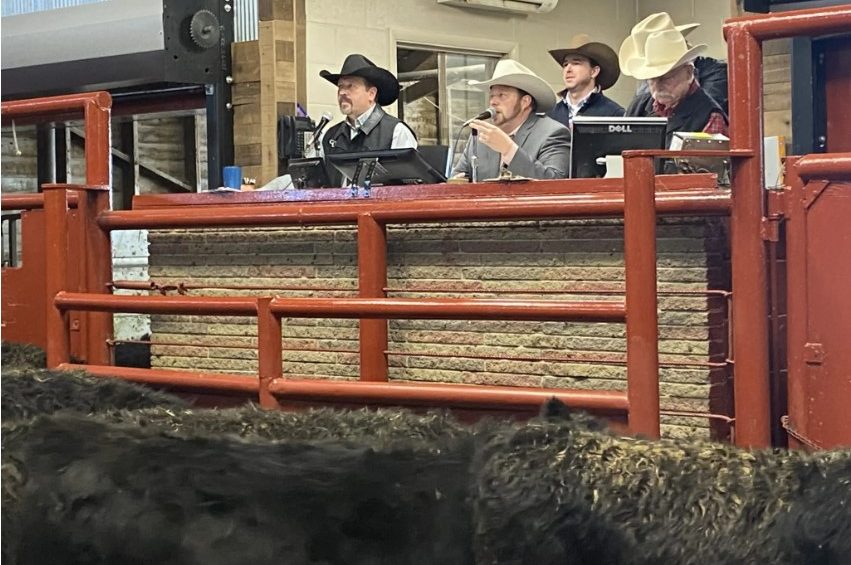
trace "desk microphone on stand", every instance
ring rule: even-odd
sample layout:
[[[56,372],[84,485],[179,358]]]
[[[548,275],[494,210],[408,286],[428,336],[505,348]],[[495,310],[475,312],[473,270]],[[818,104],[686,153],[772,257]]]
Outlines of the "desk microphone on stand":
[[[317,152],[319,149],[319,145],[320,135],[323,130],[331,120],[333,117],[330,112],[323,113],[319,122],[313,132],[312,144]]]
[[[496,110],[492,107],[489,108],[463,123],[456,136],[454,143],[450,146],[446,166],[445,177],[450,178],[452,167],[454,160],[455,149],[460,138],[461,131],[473,121],[477,119],[482,120],[491,119],[495,116]],[[472,173],[471,178],[473,182],[477,182],[477,145],[478,141],[477,132],[474,128],[472,133],[471,146],[472,153],[471,160]]]

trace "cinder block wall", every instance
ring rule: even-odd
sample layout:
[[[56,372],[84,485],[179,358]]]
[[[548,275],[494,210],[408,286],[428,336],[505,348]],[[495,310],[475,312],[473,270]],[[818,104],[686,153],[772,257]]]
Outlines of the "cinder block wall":
[[[536,297],[556,299],[604,299],[612,296],[572,294],[568,291],[623,287],[623,227],[617,220],[541,221],[507,224],[389,226],[388,277],[393,296],[525,297],[531,295],[495,292],[538,288],[554,293]],[[625,324],[433,321],[390,321],[390,379],[594,389],[625,389]],[[193,294],[237,294],[315,296],[355,296],[357,287],[356,236],[353,228],[311,228],[204,231],[159,231],[150,233],[150,276],[159,282],[223,285],[287,286],[321,288],[326,290],[192,290]],[[664,219],[658,229],[660,291],[698,291],[686,296],[661,296],[660,305],[661,392],[663,409],[703,413],[727,411],[725,298],[701,294],[700,290],[728,288],[725,226],[718,220]],[[257,374],[255,320],[235,317],[153,316],[153,341],[181,344],[153,346],[154,367]],[[356,320],[285,319],[283,325],[285,375],[327,378],[358,378],[358,329]],[[708,419],[664,417],[662,432],[669,436],[710,436]],[[403,291],[414,287],[446,291],[439,294]]]

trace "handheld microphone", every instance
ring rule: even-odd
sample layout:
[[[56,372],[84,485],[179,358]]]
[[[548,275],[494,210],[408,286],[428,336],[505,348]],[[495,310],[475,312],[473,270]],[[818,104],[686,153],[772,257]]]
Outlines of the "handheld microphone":
[[[319,140],[319,136],[323,130],[331,120],[333,117],[330,112],[323,113],[319,122],[316,127],[313,131],[313,141],[314,147],[318,149]]]
[[[466,122],[465,121],[465,125],[469,125],[473,120],[482,120],[491,119],[496,115],[496,110],[492,107],[488,107],[487,109],[477,115]]]

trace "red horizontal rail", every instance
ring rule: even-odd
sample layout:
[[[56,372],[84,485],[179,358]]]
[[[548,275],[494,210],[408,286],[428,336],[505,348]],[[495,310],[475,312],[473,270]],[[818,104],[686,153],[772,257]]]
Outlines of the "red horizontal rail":
[[[383,352],[390,356],[465,359],[518,361],[525,362],[549,362],[626,365],[625,354],[620,357],[612,356],[588,355],[533,355],[519,356],[513,355],[440,353],[424,351],[387,350]],[[153,341],[120,339],[107,341],[110,346],[121,344],[131,344],[153,346],[175,347],[256,350],[257,346],[253,344],[221,343],[212,344],[200,342],[184,342],[159,340]],[[717,362],[693,360],[670,360],[660,359],[660,366],[671,367],[706,367],[717,368],[727,366],[730,362]],[[337,353],[355,355],[360,353],[358,349],[327,348],[319,347],[302,347],[284,346],[283,350],[288,352]]]
[[[276,298],[271,301],[270,308],[274,314],[296,317],[419,319],[507,320],[548,320],[552,321],[567,320],[591,322],[623,322],[626,316],[624,301],[570,301],[471,299],[449,298],[437,299],[367,298],[300,298]]]
[[[812,179],[846,179],[851,180],[851,153],[834,153],[832,154],[812,154],[804,156],[798,160],[794,166],[799,176],[806,181]]]
[[[623,301],[534,301],[475,299],[383,299],[361,298],[294,298],[276,298],[271,301],[271,309],[274,314],[304,317],[355,318],[462,319],[499,320],[566,320],[601,322],[625,321],[625,307]],[[242,315],[252,316],[257,314],[257,299],[253,297],[215,297],[107,295],[84,293],[59,292],[53,300],[60,311],[77,309],[91,311],[173,314]]]
[[[109,312],[167,314],[243,315],[248,316],[257,316],[257,299],[252,297],[216,297],[160,296],[139,296],[84,293],[58,292],[53,302],[61,310],[79,310]]]
[[[106,92],[93,92],[22,100],[4,101],[0,106],[3,119],[52,114],[71,111],[83,111],[88,104],[93,103],[102,108],[111,108],[111,96]]]
[[[374,187],[369,200],[451,198],[561,194],[608,192],[619,192],[623,190],[623,178],[597,179],[565,179],[537,180],[533,182],[448,184]],[[180,206],[211,206],[257,204],[277,204],[285,202],[352,201],[351,189],[346,188],[274,191],[216,192],[185,194],[147,194],[133,197],[133,210]],[[676,191],[718,188],[716,175],[705,173],[691,174],[662,175],[655,178],[657,191]]]
[[[847,32],[851,27],[851,6],[846,5],[829,8],[817,8],[798,10],[789,13],[775,12],[768,16],[762,15],[728,19],[723,27],[724,36],[729,40],[728,34],[734,29],[742,29],[756,39],[763,40],[807,35],[814,36],[826,34]]]
[[[115,280],[109,284],[110,288],[125,290],[160,291],[164,292],[173,290],[178,292],[204,289],[221,290],[262,290],[340,292],[357,292],[357,287],[343,288],[330,286],[286,285],[194,284],[181,282],[175,283],[159,283],[155,281]],[[588,295],[623,295],[626,290],[612,288],[590,289],[551,288],[541,289],[503,289],[479,288],[428,287],[384,287],[384,292],[413,293],[504,294],[560,295],[565,294]],[[712,289],[658,291],[659,296],[729,296],[731,291]]]
[[[461,408],[492,408],[508,410],[538,410],[549,400],[554,397],[571,407],[601,412],[626,412],[629,407],[626,393],[617,391],[594,391],[559,389],[539,389],[524,387],[511,387],[434,383],[305,380],[274,379],[269,385],[269,392],[282,400],[315,401],[333,400],[348,403],[385,403],[397,405],[434,405]]]
[[[131,229],[145,229],[268,226],[356,223],[359,215],[369,215],[381,223],[433,222],[442,221],[501,221],[511,219],[555,218],[570,217],[585,218],[622,216],[624,212],[623,193],[594,193],[592,194],[467,198],[447,198],[428,200],[385,201],[355,200],[340,202],[312,202],[308,207],[302,203],[208,207],[180,206],[139,210],[104,212],[99,218],[99,225],[106,230]],[[713,189],[661,192],[656,195],[657,211],[661,214],[673,214],[728,215],[731,207],[730,191]]]
[[[83,370],[95,376],[119,378],[139,383],[172,387],[185,388],[215,392],[258,393],[259,389],[259,383],[257,378],[251,375],[242,376],[217,373],[206,373],[186,371],[135,368],[101,365],[85,365],[66,363],[57,367],[66,370]]]
[[[25,193],[23,194],[8,194],[0,196],[0,208],[5,211],[43,209],[44,205],[44,193]],[[78,195],[74,192],[68,193],[68,205],[72,208],[76,208],[78,201]]]

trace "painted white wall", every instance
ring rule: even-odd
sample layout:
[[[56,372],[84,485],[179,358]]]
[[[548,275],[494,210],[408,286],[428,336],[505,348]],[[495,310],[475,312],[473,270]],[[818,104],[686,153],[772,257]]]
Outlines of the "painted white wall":
[[[111,237],[113,260],[113,280],[148,280],[148,230],[116,230],[111,233]],[[134,314],[113,314],[115,339],[138,339],[146,334],[150,334],[150,316]],[[137,292],[116,290],[114,294],[140,294]]]
[[[561,0],[553,12],[526,16],[473,10],[442,5],[432,0],[306,0],[307,83],[308,109],[312,116],[328,111],[339,120],[335,88],[318,75],[321,69],[338,72],[347,53],[359,52],[395,73],[396,42],[404,42],[503,52],[519,60],[550,83],[554,90],[562,89],[560,66],[548,55],[548,50],[564,46],[574,34],[585,33],[617,50],[633,25],[645,16],[657,11],[668,11],[677,23],[698,22],[702,24],[690,37],[694,42],[708,43],[711,56],[726,58],[726,45],[721,34],[721,22],[730,15],[733,0]],[[607,94],[626,107],[635,90],[635,80],[623,76]]]

